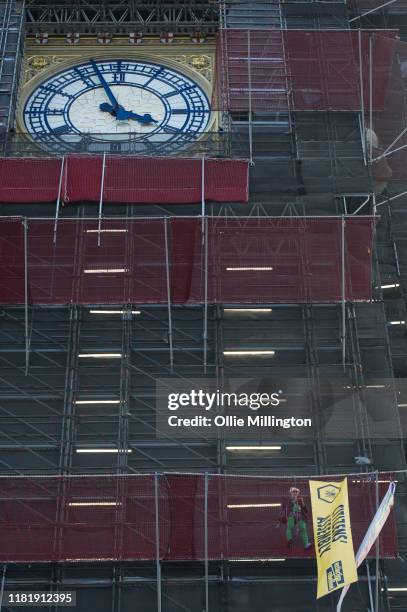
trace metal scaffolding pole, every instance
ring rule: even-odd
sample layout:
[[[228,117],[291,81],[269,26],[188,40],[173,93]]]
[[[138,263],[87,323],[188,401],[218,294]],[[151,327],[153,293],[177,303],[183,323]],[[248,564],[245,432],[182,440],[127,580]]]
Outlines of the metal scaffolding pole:
[[[208,474],[209,473],[205,472],[204,487],[204,544],[205,566],[205,612],[209,612],[209,574],[208,551]]]
[[[3,566],[2,578],[1,582],[0,595],[0,612],[1,612],[3,605],[4,589],[5,585],[5,581],[7,565],[5,563]]]
[[[377,6],[370,10],[364,13],[349,20],[349,24],[350,23],[358,19],[360,19],[366,16],[382,9],[387,6],[392,4],[396,2],[398,0],[388,0],[388,1],[378,6]]]
[[[250,30],[247,30],[247,43],[248,65],[248,102],[249,114],[248,118],[249,124],[249,157],[250,165],[253,165],[253,144],[252,121],[252,85],[251,62],[251,35]]]
[[[369,159],[371,163],[373,159],[373,41],[372,34],[369,34],[369,121],[370,131],[369,154]]]
[[[106,153],[104,153],[103,156],[102,174],[101,178],[100,197],[99,203],[98,226],[98,246],[100,246],[101,242],[101,229],[102,215],[103,203],[104,181],[105,175],[106,157]]]
[[[174,367],[173,337],[172,319],[171,296],[170,272],[169,259],[168,231],[168,220],[166,217],[164,220],[165,248],[166,266],[166,278],[167,298],[168,320],[168,334],[170,357],[170,367],[171,373],[173,373]]]
[[[376,575],[375,590],[375,612],[379,612],[379,565],[380,543],[380,536],[376,537],[375,554],[375,571]],[[379,507],[379,473],[380,472],[376,471],[375,490],[375,495],[376,513]]]
[[[61,162],[61,168],[59,180],[58,193],[55,215],[54,228],[53,242],[55,245],[56,241],[57,231],[57,227],[59,216],[60,204],[61,200],[62,186],[64,170],[65,162],[65,156],[63,156]]]
[[[204,219],[205,215],[205,155],[203,155],[201,165],[201,212],[202,220]],[[203,230],[203,221],[202,223],[202,232]]]
[[[28,222],[26,217],[22,221],[23,225],[24,241],[24,303],[25,325],[25,375],[28,376],[29,360],[29,324],[28,301]]]
[[[203,326],[204,360],[204,372],[206,375],[207,369],[207,351],[208,329],[208,220],[206,216],[204,219],[204,287],[204,321]]]
[[[364,84],[363,75],[363,65],[362,42],[362,32],[360,28],[358,31],[359,61],[359,70],[360,92],[361,118],[361,124],[360,124],[362,140],[362,148],[364,160],[364,164],[367,165],[366,152],[366,137],[365,114]]]
[[[382,153],[377,157],[372,160],[373,161],[377,161],[403,149],[407,146],[405,145],[401,145],[403,146],[396,148],[398,149],[391,150],[394,145],[402,138],[407,131],[407,128],[404,128],[400,134],[396,137],[390,145],[389,144],[383,153]]]
[[[342,354],[342,363],[344,371],[346,367],[346,290],[345,257],[345,225],[346,223],[344,215],[342,215],[341,230],[341,291],[342,313],[342,328],[341,332]]]
[[[161,612],[162,608],[162,599],[161,594],[162,590],[161,577],[160,552],[160,539],[159,516],[159,505],[158,496],[159,490],[158,483],[158,475],[156,472],[155,475],[154,483],[155,489],[155,526],[156,548],[156,571],[157,593],[157,612]]]
[[[367,558],[366,561],[366,567],[368,582],[369,599],[372,612],[374,610],[373,594],[372,590],[371,577],[369,564],[369,560]]]

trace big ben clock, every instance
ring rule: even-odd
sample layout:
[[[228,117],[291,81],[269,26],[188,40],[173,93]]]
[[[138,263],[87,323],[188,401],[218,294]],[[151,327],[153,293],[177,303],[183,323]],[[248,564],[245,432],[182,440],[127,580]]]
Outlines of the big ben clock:
[[[144,153],[156,149],[177,149],[199,138],[208,128],[211,118],[209,99],[202,85],[192,77],[172,67],[146,60],[114,59],[90,59],[59,71],[37,83],[26,98],[21,109],[20,120],[23,124],[23,129],[33,140],[54,151],[73,151],[85,148],[90,152],[109,150],[109,146],[125,152]]]

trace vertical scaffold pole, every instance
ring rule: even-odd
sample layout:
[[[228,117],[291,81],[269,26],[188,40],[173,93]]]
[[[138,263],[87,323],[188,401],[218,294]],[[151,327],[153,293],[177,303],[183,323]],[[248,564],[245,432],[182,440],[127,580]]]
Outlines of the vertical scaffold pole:
[[[251,60],[251,33],[249,29],[247,31],[247,44],[248,66],[248,106],[249,114],[248,118],[249,122],[249,157],[250,165],[253,165],[253,143],[252,120],[252,83]]]
[[[361,126],[362,148],[364,159],[364,164],[367,165],[366,154],[366,138],[365,115],[365,103],[364,90],[363,67],[362,39],[362,32],[360,28],[358,31],[359,55],[359,69],[360,91],[361,118]]]
[[[161,576],[160,553],[160,539],[159,516],[159,482],[158,480],[159,476],[156,472],[154,477],[155,495],[155,528],[156,550],[156,571],[157,593],[157,612],[161,612],[162,608],[161,586]]]
[[[60,204],[61,200],[62,188],[64,170],[65,162],[65,156],[63,156],[61,162],[61,167],[59,180],[58,193],[55,215],[54,225],[53,242],[55,245],[56,241],[57,231],[57,227],[59,216]]]
[[[378,536],[376,540],[375,551],[375,571],[376,575],[375,588],[375,612],[379,612],[379,565],[380,543],[380,536]],[[379,473],[377,470],[375,476],[376,477],[375,484],[375,506],[376,504],[375,512],[377,512],[379,505]]]
[[[209,574],[208,551],[208,483],[208,473],[205,473],[204,486],[204,544],[205,566],[205,612],[209,612]]]
[[[24,303],[25,325],[25,375],[28,376],[29,362],[29,324],[28,301],[28,222],[26,217],[23,220],[24,246]]]
[[[369,160],[371,164],[373,157],[373,38],[371,32],[369,35],[369,122],[370,128],[369,151]]]
[[[204,369],[205,375],[207,371],[207,351],[208,329],[208,219],[206,216],[204,219],[204,287],[204,316],[203,331]]]
[[[5,563],[3,566],[2,579],[1,579],[0,598],[0,612],[1,612],[3,604],[4,591],[6,574],[7,565]]]
[[[342,314],[342,328],[341,332],[342,348],[342,359],[343,369],[345,372],[346,366],[346,280],[345,257],[345,225],[346,223],[344,215],[342,215],[341,222],[341,292]]]
[[[172,374],[173,372],[174,363],[173,344],[173,336],[172,319],[171,296],[170,272],[169,259],[168,229],[168,221],[166,217],[164,220],[165,246],[166,272],[167,303],[168,315],[168,334],[170,357],[170,368]]]
[[[100,195],[99,205],[98,226],[98,246],[100,246],[101,242],[101,229],[102,217],[103,201],[104,183],[105,175],[106,157],[106,153],[103,154],[102,174],[101,178]]]
[[[369,599],[372,612],[374,612],[373,592],[372,591],[371,577],[370,572],[369,561],[370,560],[366,559],[366,567],[368,582]]]
[[[202,222],[201,226],[202,238],[202,242],[204,239],[204,219],[206,210],[205,195],[205,157],[203,154],[201,165],[201,212]]]

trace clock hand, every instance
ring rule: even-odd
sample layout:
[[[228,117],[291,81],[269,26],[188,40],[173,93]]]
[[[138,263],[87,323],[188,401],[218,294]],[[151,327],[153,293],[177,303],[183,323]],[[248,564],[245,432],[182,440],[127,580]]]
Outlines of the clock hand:
[[[114,108],[109,104],[107,103],[103,103],[99,105],[100,111],[107,112],[113,116],[122,120],[132,119],[138,121],[143,124],[157,123],[157,121],[153,119],[151,115],[147,113],[143,115],[138,114],[131,111],[126,111],[123,107],[119,106],[119,110]],[[120,110],[120,116],[118,115]]]
[[[99,108],[102,112],[106,112],[115,117],[116,117],[117,113],[114,107],[108,103],[101,103],[99,106]]]
[[[125,114],[127,119],[133,119],[141,123],[146,125],[152,123],[157,123],[157,121],[152,118],[151,114],[147,113],[143,115],[138,114],[131,111],[123,110],[124,114]]]
[[[107,112],[113,116],[118,120],[122,120],[133,119],[138,121],[143,124],[157,123],[149,113],[142,115],[125,110],[123,106],[120,105],[115,97],[94,60],[90,58],[90,62],[102,85],[108,98],[110,99],[111,105],[107,103],[103,103],[99,105],[100,111]]]
[[[96,63],[93,59],[90,59],[90,62],[102,85],[105,92],[111,103],[113,108],[117,114],[115,115],[118,120],[122,118],[119,116],[124,109],[119,104],[106,81],[103,76]],[[111,112],[105,110],[101,108],[102,104],[99,108],[105,112]]]

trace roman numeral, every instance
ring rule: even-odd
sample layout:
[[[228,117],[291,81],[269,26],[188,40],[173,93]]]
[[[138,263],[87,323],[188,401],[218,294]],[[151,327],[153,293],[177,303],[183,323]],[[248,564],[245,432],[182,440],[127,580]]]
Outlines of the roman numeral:
[[[171,109],[171,113],[175,115],[186,115],[192,113],[198,114],[199,113],[209,113],[210,111],[206,109],[197,107],[193,107],[192,109]]]
[[[113,77],[114,83],[125,83],[126,81],[126,73],[122,72],[117,72],[113,74]]]
[[[63,92],[51,86],[47,85],[41,85],[40,88],[42,90],[49,91],[55,94],[57,94],[66,97],[70,99],[74,99],[74,96],[71,95]]]
[[[143,86],[144,87],[148,86],[159,74],[163,72],[164,68],[162,66],[161,68],[157,70]]]
[[[170,93],[164,94],[163,97],[168,98],[181,94],[192,89],[195,89],[195,86],[188,86]]]
[[[163,132],[165,133],[169,133],[178,134],[180,130],[179,129],[172,126],[166,126],[163,128]]]
[[[80,78],[84,83],[85,85],[89,85],[94,86],[94,84],[93,80],[89,76],[85,74],[80,70],[78,68],[74,68],[74,71]]]
[[[52,132],[57,135],[61,135],[69,133],[71,133],[71,127],[65,124],[53,129],[52,128]]]

